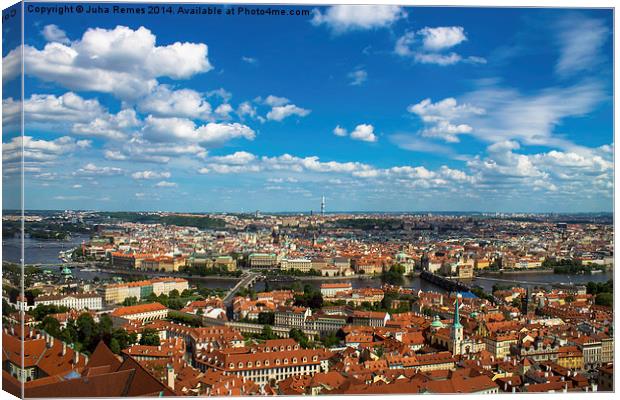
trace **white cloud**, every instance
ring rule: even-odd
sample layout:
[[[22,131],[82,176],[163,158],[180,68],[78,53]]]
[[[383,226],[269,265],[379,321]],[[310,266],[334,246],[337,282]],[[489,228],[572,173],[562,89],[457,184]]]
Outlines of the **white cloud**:
[[[472,104],[487,111],[483,114],[472,114],[462,117],[460,122],[472,126],[473,130],[471,134],[484,141],[493,142],[516,139],[525,144],[533,145],[566,146],[570,144],[566,139],[554,134],[555,128],[560,125],[562,120],[568,117],[576,117],[585,115],[591,111],[602,101],[606,99],[606,95],[601,84],[595,81],[586,81],[569,87],[553,87],[525,95],[514,89],[501,87],[494,85],[487,85],[462,97],[461,102],[468,104]]]
[[[225,103],[220,105],[215,109],[215,113],[219,118],[224,119],[229,119],[230,117],[230,113],[234,111],[233,110],[232,106],[229,104]]]
[[[286,118],[292,115],[297,115],[301,117],[304,117],[310,114],[310,110],[299,107],[293,104],[286,104],[288,105],[274,107],[267,113],[266,117],[268,120],[281,121]]]
[[[127,136],[126,132],[140,125],[140,123],[133,109],[123,109],[115,115],[107,114],[97,118],[88,123],[77,123],[73,125],[72,132],[78,135],[107,138],[113,140],[125,140]]]
[[[148,180],[157,179],[168,178],[172,177],[170,172],[160,172],[148,170],[143,170],[145,171],[137,171],[131,174],[132,178],[138,180]]]
[[[108,149],[104,150],[104,157],[109,160],[116,161],[125,161],[159,163],[168,163],[173,158],[178,158],[184,156],[195,157],[203,159],[208,155],[207,150],[203,147],[197,144],[159,143],[150,142],[140,137],[133,137],[125,143],[112,149]]]
[[[188,119],[178,118],[160,118],[148,116],[145,121],[145,125],[142,131],[145,139],[155,142],[174,142],[179,140],[187,142],[211,144],[223,143],[236,138],[244,138],[252,141],[255,137],[255,132],[247,126],[237,123],[209,123],[205,125],[198,126],[192,121]]]
[[[487,62],[485,58],[477,56],[470,56],[464,57],[455,52],[447,52],[445,51],[467,40],[463,27],[453,26],[450,27],[426,27],[416,32],[412,31],[407,32],[396,40],[394,51],[397,55],[409,58],[418,63],[425,64],[433,64],[441,66],[453,65],[462,62],[472,64],[482,64]]]
[[[211,115],[211,105],[204,99],[200,93],[190,89],[181,89],[175,90],[167,85],[159,85],[138,103],[138,107],[140,111],[152,114],[156,116],[169,117],[195,118],[205,120],[209,119]]]
[[[407,16],[404,10],[401,6],[381,5],[336,5],[330,7],[323,13],[317,9],[314,10],[314,15],[311,21],[314,26],[324,25],[328,26],[334,34],[340,34],[349,31],[374,29],[388,27],[398,20]]]
[[[363,84],[367,79],[368,78],[368,74],[365,70],[361,69],[358,69],[348,74],[348,78],[351,80],[350,85],[355,86],[359,86]]]
[[[47,43],[42,50],[26,44],[23,51],[25,74],[56,83],[72,90],[82,90],[109,93],[121,98],[137,98],[147,94],[157,86],[157,77],[168,77],[174,79],[186,79],[198,73],[207,72],[212,68],[207,57],[207,46],[202,43],[175,43],[157,47],[155,34],[142,26],[136,30],[122,26],[111,29],[92,28],[87,30],[80,39],[68,45],[56,42]],[[6,56],[3,61],[8,69],[3,73],[4,78],[11,79],[19,75],[19,70],[14,66],[16,57],[20,57],[19,50],[15,49]]]
[[[249,64],[257,64],[258,62],[258,60],[256,58],[252,57],[242,56],[242,61]]]
[[[256,156],[250,153],[244,151],[240,151],[229,155],[223,156],[215,156],[210,158],[213,162],[225,164],[240,165],[244,165],[254,161],[256,158]]]
[[[353,132],[351,132],[350,137],[355,140],[358,140],[370,142],[376,142],[377,138],[374,132],[374,127],[369,124],[361,124],[357,125]]]
[[[22,157],[22,148],[23,150],[23,157],[25,162],[45,162],[57,160],[60,157],[90,147],[91,142],[86,140],[76,140],[73,138],[65,136],[49,141],[34,138],[29,136],[22,137],[13,137],[10,142],[2,143],[3,162],[20,162]]]
[[[39,129],[64,132],[69,131],[79,136],[98,137],[119,140],[126,138],[127,132],[138,126],[139,122],[133,109],[124,109],[115,114],[111,114],[95,99],[85,99],[71,91],[60,96],[45,94],[34,94],[23,103],[26,129]],[[19,113],[19,103],[10,98],[3,100],[3,106],[6,112],[3,116],[3,125],[8,126],[17,124]]]
[[[64,31],[54,24],[50,24],[43,27],[41,33],[48,42],[56,42],[69,45],[70,41],[67,36],[65,31]]]
[[[108,176],[119,175],[123,173],[122,169],[115,167],[103,166],[105,167],[98,166],[93,163],[88,163],[77,170],[73,175],[96,176]]]
[[[602,59],[600,52],[602,47],[610,36],[611,32],[602,20],[592,19],[581,16],[567,18],[559,21],[555,27],[556,33],[556,39],[560,49],[560,55],[555,70],[560,76],[565,77],[573,75],[579,72],[589,71],[599,63]]]
[[[459,142],[458,134],[470,134],[474,130],[470,125],[453,121],[461,119],[471,115],[481,115],[485,113],[484,109],[467,104],[459,104],[455,98],[447,98],[437,102],[433,103],[431,99],[427,98],[418,103],[408,106],[407,110],[416,115],[425,123],[426,128],[420,131],[420,134],[425,137],[440,138],[447,142],[454,143]]]
[[[343,137],[348,135],[348,134],[347,130],[343,128],[338,125],[334,128],[333,132],[336,136],[340,136]]]
[[[247,102],[242,102],[238,107],[236,111],[237,115],[241,118],[248,116],[252,118],[256,116],[257,112],[255,107],[250,103],[246,101]]]
[[[161,181],[154,185],[157,187],[164,188],[173,187],[177,187],[177,184],[173,182],[165,181]]]
[[[418,34],[422,36],[423,46],[426,50],[433,51],[438,51],[455,46],[467,40],[463,27],[457,26],[452,26],[450,27],[436,27],[434,28],[426,27],[418,31]]]
[[[273,107],[286,105],[290,102],[289,99],[272,95],[270,95],[265,99],[264,103],[269,106]]]

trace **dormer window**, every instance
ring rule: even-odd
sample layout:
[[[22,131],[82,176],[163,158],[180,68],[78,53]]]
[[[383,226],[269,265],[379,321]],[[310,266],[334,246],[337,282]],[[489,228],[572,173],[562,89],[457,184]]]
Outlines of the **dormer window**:
[[[303,357],[302,361],[305,363],[307,362],[307,357]]]
[[[288,358],[285,358],[284,360],[284,364],[288,364]]]
[[[265,366],[269,366],[270,363],[269,360],[266,360],[265,362]]]
[[[247,367],[252,367],[252,362],[248,361],[247,363]]]
[[[297,359],[295,356],[292,360],[293,363],[297,363]]]
[[[234,369],[234,363],[230,363],[229,366],[229,368]]]
[[[280,365],[280,359],[276,359],[276,365]]]
[[[238,365],[239,368],[243,368],[243,362],[239,362]]]
[[[317,361],[318,360],[318,356],[314,355],[316,356],[313,356],[313,361]]]

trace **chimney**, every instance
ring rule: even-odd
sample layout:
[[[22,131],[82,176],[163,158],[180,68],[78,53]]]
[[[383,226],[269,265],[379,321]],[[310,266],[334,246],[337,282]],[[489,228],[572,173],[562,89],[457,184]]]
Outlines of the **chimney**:
[[[65,342],[62,342],[62,356],[65,356],[67,351],[67,346]]]
[[[168,364],[167,363],[166,369],[167,367],[167,383],[168,387],[172,390],[174,390],[175,382],[175,375],[174,370],[172,365]]]
[[[75,351],[74,352],[74,363],[76,366],[79,362],[79,352]]]
[[[598,391],[598,387],[597,383],[592,383],[591,388],[592,388],[592,392],[596,392]]]

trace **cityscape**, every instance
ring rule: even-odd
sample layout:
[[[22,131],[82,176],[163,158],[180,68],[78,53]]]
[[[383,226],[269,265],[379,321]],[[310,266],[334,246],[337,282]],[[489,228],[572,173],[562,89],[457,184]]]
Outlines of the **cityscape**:
[[[605,393],[614,392],[614,258],[613,9],[414,7],[391,5],[276,6],[268,5],[101,3],[27,3],[3,10],[2,390],[20,398],[300,395]]]

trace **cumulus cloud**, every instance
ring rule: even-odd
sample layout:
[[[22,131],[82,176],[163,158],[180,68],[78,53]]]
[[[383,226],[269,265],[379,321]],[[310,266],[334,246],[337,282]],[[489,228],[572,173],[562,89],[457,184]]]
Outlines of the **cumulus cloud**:
[[[16,162],[21,161],[23,148],[23,157],[25,162],[46,162],[56,160],[60,157],[91,146],[91,142],[86,140],[76,140],[73,138],[65,136],[49,141],[40,139],[36,139],[30,136],[13,137],[10,142],[3,143],[2,147],[3,153],[3,162]]]
[[[396,55],[412,59],[415,62],[423,64],[433,64],[441,66],[453,65],[462,62],[472,64],[482,64],[487,62],[485,58],[477,56],[469,56],[465,57],[453,51],[449,52],[447,50],[467,40],[464,28],[459,26],[452,26],[450,27],[425,27],[417,31],[408,31],[396,40],[394,51]]]
[[[159,85],[138,103],[138,107],[140,111],[157,116],[168,117],[177,117],[192,118],[206,120],[210,118],[211,114],[211,106],[201,94],[191,89],[174,89],[167,85]]]
[[[398,20],[407,16],[404,10],[401,6],[381,5],[337,5],[326,8],[325,13],[316,8],[311,23],[316,26],[325,25],[335,34],[341,34],[350,31],[375,29],[388,27]]]
[[[77,170],[73,175],[94,176],[111,176],[123,174],[123,170],[121,168],[105,166],[98,166],[93,163],[88,163]]]
[[[343,128],[338,125],[334,128],[333,132],[336,136],[340,136],[343,137],[348,135],[348,134],[347,130]]]
[[[310,114],[310,110],[299,107],[293,104],[288,104],[286,105],[273,107],[267,114],[266,117],[269,120],[277,121],[281,121],[286,118],[293,115],[304,117]]]
[[[157,86],[157,77],[168,77],[174,79],[186,79],[196,74],[209,71],[212,67],[208,59],[207,45],[203,43],[176,42],[168,45],[156,45],[156,37],[149,29],[142,27],[135,30],[124,26],[118,26],[113,29],[92,28],[87,30],[80,39],[67,44],[55,42],[47,43],[42,50],[28,45],[22,49],[26,74],[47,81],[56,83],[72,90],[82,90],[109,93],[121,98],[137,98],[147,94]],[[8,80],[17,77],[20,72],[15,63],[20,57],[20,49],[14,49],[4,57],[3,62],[6,66],[2,76]]]
[[[56,42],[64,44],[71,43],[67,36],[65,31],[61,29],[55,24],[50,24],[43,27],[41,33],[48,42]]]
[[[357,125],[353,132],[351,132],[350,137],[355,140],[359,140],[369,142],[377,142],[377,137],[374,132],[374,127],[369,124],[361,124]]]
[[[433,51],[438,51],[455,46],[467,40],[463,27],[457,26],[452,26],[450,27],[436,27],[434,28],[426,27],[418,31],[418,33],[422,38],[423,46],[426,50]]]
[[[117,145],[110,149],[104,150],[104,156],[107,160],[116,161],[126,161],[156,163],[168,163],[173,158],[177,158],[182,156],[195,157],[203,160],[208,154],[207,149],[198,144],[190,143],[183,143],[151,142],[139,137],[133,137],[121,145]]]
[[[352,132],[349,133],[345,128],[343,128],[339,125],[334,128],[333,133],[337,136],[346,137],[344,136],[349,136],[351,139],[369,142],[376,142],[378,139],[374,131],[374,126],[370,124],[358,124]]]
[[[160,172],[149,170],[146,170],[142,171],[137,171],[131,174],[132,178],[136,180],[149,180],[156,179],[169,178],[171,177],[171,173],[166,171],[162,172]]]
[[[453,98],[447,98],[437,102],[433,103],[431,99],[427,98],[418,103],[408,106],[407,110],[416,115],[425,123],[426,128],[421,130],[420,134],[426,137],[441,138],[447,142],[454,143],[459,142],[458,134],[465,134],[470,133],[474,130],[470,125],[459,123],[454,121],[469,115],[481,115],[485,113],[484,109],[473,106],[469,104],[458,104],[457,100]]]
[[[149,116],[145,119],[145,124],[142,130],[145,139],[155,142],[172,142],[179,141],[210,144],[222,143],[232,139],[241,138],[252,140],[255,138],[255,132],[247,126],[239,123],[209,123],[205,125],[197,126],[192,120],[180,118],[161,118]]]

